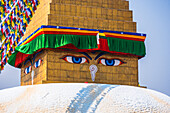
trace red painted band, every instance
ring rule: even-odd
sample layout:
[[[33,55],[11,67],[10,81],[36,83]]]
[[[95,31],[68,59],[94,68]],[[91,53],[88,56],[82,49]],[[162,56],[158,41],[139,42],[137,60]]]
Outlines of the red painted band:
[[[69,32],[55,31],[42,31],[38,33],[34,36],[27,42],[24,44],[24,45],[30,42],[38,36],[44,34],[63,34],[76,35],[91,35],[95,36],[98,34],[96,33],[87,33],[73,32]]]
[[[117,36],[105,34],[107,35],[104,36],[109,37],[117,38],[129,40],[139,41],[143,41],[144,43],[144,39],[131,38],[127,37],[129,38],[127,38],[123,36]]]

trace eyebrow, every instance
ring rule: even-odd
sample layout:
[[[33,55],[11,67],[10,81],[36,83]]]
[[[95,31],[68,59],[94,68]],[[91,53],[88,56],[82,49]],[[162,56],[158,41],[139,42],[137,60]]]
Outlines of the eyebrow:
[[[32,66],[32,62],[30,58],[26,60],[24,64],[25,66],[27,62],[30,61],[30,62]]]
[[[79,52],[81,53],[87,57],[91,60],[93,59],[88,55],[88,54],[84,52]]]
[[[42,50],[38,52],[33,56],[33,64],[35,61],[35,59],[38,54],[42,53],[43,50]]]
[[[98,54],[95,58],[96,61],[100,56],[101,56],[107,53],[103,52],[102,52]],[[84,52],[79,52],[86,56],[91,60],[93,59],[88,55],[88,54]]]
[[[101,56],[107,53],[103,52],[102,52],[98,54],[95,58],[96,61],[100,56]]]

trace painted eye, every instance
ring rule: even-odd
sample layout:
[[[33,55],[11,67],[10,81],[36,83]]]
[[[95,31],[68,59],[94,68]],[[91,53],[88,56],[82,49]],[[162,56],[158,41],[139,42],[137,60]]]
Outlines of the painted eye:
[[[82,64],[86,62],[88,62],[87,58],[83,57],[79,57],[71,56],[66,56],[63,58],[62,59],[68,62],[78,64]]]
[[[30,66],[26,68],[25,67],[24,73],[27,74],[31,72],[31,66]]]
[[[42,60],[40,58],[39,60],[35,62],[34,67],[37,68],[41,65]]]
[[[118,59],[107,59],[103,58],[99,60],[99,64],[100,63],[107,66],[118,66],[124,63],[124,62]]]

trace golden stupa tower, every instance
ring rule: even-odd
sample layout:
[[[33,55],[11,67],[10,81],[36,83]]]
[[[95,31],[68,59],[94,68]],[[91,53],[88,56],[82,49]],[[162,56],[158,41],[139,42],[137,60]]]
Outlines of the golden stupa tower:
[[[38,49],[31,53],[26,53],[26,57],[22,58],[22,61],[14,66],[21,68],[21,85],[39,84],[46,83],[59,83],[76,82],[80,83],[84,82],[93,83],[120,84],[138,86],[138,59],[143,57],[145,53],[144,41],[146,36],[144,34],[136,33],[136,22],[133,22],[133,15],[131,10],[129,10],[129,1],[123,0],[40,0],[40,3],[29,25],[23,38],[24,44],[21,46],[25,46],[21,50],[24,48],[28,48],[22,51],[28,51],[37,47],[32,48],[32,46],[36,45],[42,45],[37,42],[33,42],[37,38],[44,38],[45,42],[48,43],[48,47],[44,46]],[[58,45],[53,47],[49,46],[52,42],[48,42],[45,38],[58,37],[63,38],[59,41],[64,41],[65,44],[61,44],[57,42],[58,38],[54,40]],[[75,38],[74,41],[67,43],[70,39],[69,37]],[[91,37],[87,41],[87,36]],[[86,43],[91,45],[87,47]],[[34,43],[33,45],[29,44],[30,43]],[[22,53],[19,49],[17,50]]]

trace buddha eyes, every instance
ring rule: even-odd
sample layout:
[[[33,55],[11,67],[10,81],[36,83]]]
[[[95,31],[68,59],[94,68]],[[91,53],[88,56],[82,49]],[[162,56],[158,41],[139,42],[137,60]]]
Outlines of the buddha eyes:
[[[98,63],[100,63],[107,66],[118,66],[124,63],[124,62],[118,59],[108,59],[102,58],[98,60]]]
[[[34,68],[38,68],[41,64],[42,60],[40,59],[34,63]]]
[[[27,67],[24,69],[24,73],[27,74],[31,72],[32,68],[33,65],[31,63],[31,65]],[[38,68],[41,64],[43,60],[39,59],[34,63],[34,68]]]
[[[70,63],[80,64],[87,63],[85,62],[89,63],[88,59],[84,57],[80,57],[72,56],[66,56],[62,58],[64,60]]]
[[[24,73],[27,74],[31,72],[31,66],[30,66],[26,68],[25,67]]]
[[[68,55],[61,58],[62,59],[70,63],[78,64],[82,64],[87,62],[88,64],[89,62],[88,58],[84,57],[72,56],[73,55]],[[124,63],[126,63],[119,59],[112,59],[100,58],[98,61],[98,63],[100,63],[107,66],[118,66]]]

